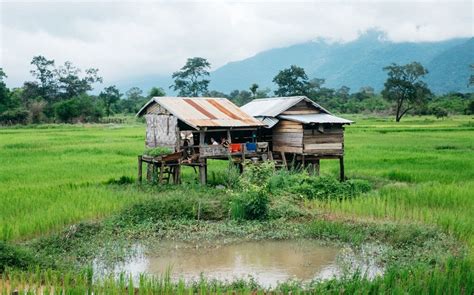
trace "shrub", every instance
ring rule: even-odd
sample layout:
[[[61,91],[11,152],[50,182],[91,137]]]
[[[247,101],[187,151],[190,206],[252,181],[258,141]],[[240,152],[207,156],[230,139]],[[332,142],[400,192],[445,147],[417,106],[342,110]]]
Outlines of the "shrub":
[[[268,217],[269,205],[269,198],[267,193],[263,190],[249,190],[251,191],[246,191],[239,194],[231,201],[231,215],[233,219],[259,220],[263,220]]]
[[[13,109],[5,111],[0,114],[0,124],[27,124],[29,119],[29,114],[28,110],[21,108],[15,108],[17,109]]]
[[[267,161],[260,164],[254,164],[250,162],[246,162],[244,165],[244,172],[241,178],[243,185],[255,185],[261,187],[267,185],[270,179],[275,173],[275,169],[274,162],[270,161]]]
[[[106,184],[118,185],[122,185],[133,184],[134,182],[134,181],[133,177],[126,176],[122,176],[118,179],[112,178],[107,181],[106,180]]]
[[[318,199],[322,200],[337,199],[341,200],[347,198],[351,198],[357,196],[358,194],[368,192],[371,188],[370,184],[364,180],[349,180],[344,182],[340,182],[336,179],[331,177],[318,177],[305,174],[298,174],[300,177],[292,177],[296,180],[299,178],[299,181],[296,181],[294,183],[288,190],[290,192],[302,195],[310,199]]]
[[[170,148],[166,147],[156,147],[154,148],[147,148],[144,152],[145,155],[151,156],[155,157],[164,155],[172,153],[172,151]]]
[[[0,273],[4,272],[6,268],[16,268],[25,269],[36,263],[36,261],[31,253],[24,250],[20,248],[12,246],[0,241]]]

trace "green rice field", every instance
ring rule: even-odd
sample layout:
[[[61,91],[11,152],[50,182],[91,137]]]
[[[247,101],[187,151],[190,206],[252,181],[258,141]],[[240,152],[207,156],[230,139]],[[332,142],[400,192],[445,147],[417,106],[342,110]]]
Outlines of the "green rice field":
[[[474,118],[467,116],[455,116],[445,119],[436,119],[432,117],[408,117],[396,124],[391,118],[354,116],[347,115],[357,123],[345,128],[345,158],[346,174],[348,178],[367,180],[373,186],[372,190],[355,198],[326,200],[312,199],[304,202],[305,209],[322,214],[329,220],[365,222],[394,222],[398,224],[416,224],[432,226],[445,233],[452,235],[468,248],[469,260],[441,267],[430,274],[424,268],[412,273],[391,272],[374,282],[352,279],[340,285],[356,289],[360,287],[382,291],[403,287],[404,282],[412,284],[412,291],[423,292],[424,281],[441,293],[446,286],[456,289],[459,285],[443,276],[443,270],[452,268],[456,279],[466,276],[472,278],[467,270],[474,260]],[[144,124],[136,122],[122,125],[45,125],[11,128],[0,128],[0,239],[13,244],[60,232],[69,225],[84,221],[102,220],[123,209],[151,198],[153,194],[145,190],[111,188],[106,182],[123,176],[136,178],[137,155],[144,151]],[[338,177],[338,161],[324,160],[321,164],[321,175]],[[213,161],[210,165],[210,183],[227,167],[225,161]],[[192,169],[186,169],[183,176],[184,182],[196,182],[196,176]],[[156,291],[168,283],[159,280],[149,284],[158,284]],[[186,292],[195,292],[194,287],[183,287]],[[234,287],[221,285],[222,290],[230,290]],[[316,288],[326,288],[328,283]],[[251,288],[246,285],[245,290],[250,292]],[[112,280],[104,283],[115,285]],[[420,284],[412,277],[418,277]],[[126,288],[124,284],[116,288]]]

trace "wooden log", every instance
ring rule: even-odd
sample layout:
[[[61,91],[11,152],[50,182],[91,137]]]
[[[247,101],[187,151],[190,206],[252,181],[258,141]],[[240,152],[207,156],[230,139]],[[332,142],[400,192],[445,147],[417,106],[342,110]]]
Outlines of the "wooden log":
[[[140,156],[142,155],[138,156],[138,175],[137,179],[138,183],[142,183],[142,168],[143,164],[142,160],[142,156]]]

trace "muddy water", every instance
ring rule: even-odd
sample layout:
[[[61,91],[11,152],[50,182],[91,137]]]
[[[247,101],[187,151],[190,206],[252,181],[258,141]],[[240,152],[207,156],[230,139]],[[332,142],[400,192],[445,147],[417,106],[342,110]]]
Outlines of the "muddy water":
[[[119,264],[115,264],[112,271],[115,273],[126,272],[136,276],[141,273],[161,275],[170,269],[173,279],[183,279],[187,281],[198,280],[201,274],[208,278],[224,280],[247,279],[251,276],[259,283],[264,286],[273,286],[280,282],[292,279],[307,281],[314,279],[323,279],[336,276],[342,272],[341,257],[347,257],[347,251],[341,248],[324,246],[315,241],[309,240],[287,240],[285,241],[253,241],[224,245],[198,245],[179,242],[162,242],[151,249],[146,249],[140,245],[135,246],[135,254],[125,261]],[[95,261],[95,268],[105,270],[99,261]],[[349,261],[355,262],[353,256]]]

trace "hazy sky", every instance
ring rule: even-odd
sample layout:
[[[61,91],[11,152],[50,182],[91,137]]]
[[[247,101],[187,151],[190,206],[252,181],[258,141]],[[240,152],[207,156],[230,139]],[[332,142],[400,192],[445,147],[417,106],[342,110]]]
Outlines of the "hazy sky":
[[[435,41],[458,37],[473,37],[473,1],[353,1],[304,1],[300,2],[280,1],[255,1],[251,2],[221,1],[144,1],[138,2],[112,1],[53,1],[45,2],[33,1],[25,2],[0,0],[0,63],[9,77],[7,83],[11,86],[19,86],[25,80],[30,79],[31,59],[34,55],[44,55],[60,63],[69,60],[80,67],[97,67],[107,83],[133,76],[149,74],[166,74],[176,70],[183,65],[187,57],[200,56],[208,58],[214,69],[228,62],[245,58],[267,49],[323,38],[339,42],[354,40],[360,33],[372,28],[385,31],[389,39],[395,41]]]

